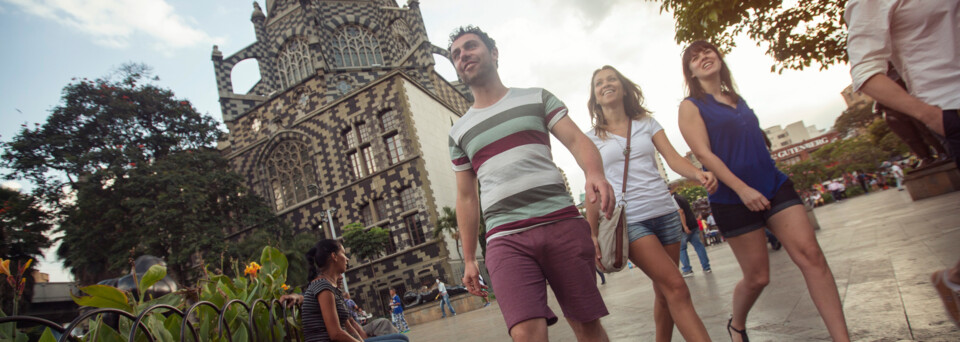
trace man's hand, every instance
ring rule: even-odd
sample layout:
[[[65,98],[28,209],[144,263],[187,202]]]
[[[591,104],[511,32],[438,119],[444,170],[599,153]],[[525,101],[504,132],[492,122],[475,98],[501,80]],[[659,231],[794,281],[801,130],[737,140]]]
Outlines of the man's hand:
[[[479,283],[479,270],[476,261],[471,262],[464,262],[464,275],[462,279],[463,284],[471,294],[478,296],[484,296],[482,289],[486,289],[487,287]]]
[[[706,171],[702,171],[697,173],[697,180],[707,189],[708,193],[712,194],[716,191],[718,186],[718,182],[716,178],[712,172]]]
[[[598,176],[592,175],[586,178],[586,187],[587,200],[595,204],[598,198],[599,198],[601,206],[600,207],[600,211],[604,213],[606,218],[610,219],[614,210],[616,201],[612,186],[607,181],[605,177],[602,174]]]
[[[691,230],[685,225],[684,224],[683,229],[684,233],[689,234],[691,233]]]
[[[600,246],[598,241],[598,237],[592,236],[591,238],[595,248],[595,262],[597,267],[601,272],[605,272],[605,268],[602,264],[601,257],[602,256]]]

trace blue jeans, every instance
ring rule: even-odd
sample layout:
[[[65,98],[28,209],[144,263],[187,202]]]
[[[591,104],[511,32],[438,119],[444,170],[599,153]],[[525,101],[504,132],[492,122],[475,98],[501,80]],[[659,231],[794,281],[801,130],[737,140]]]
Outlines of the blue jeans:
[[[690,262],[687,251],[687,243],[692,244],[699,258],[701,265],[704,270],[710,270],[709,260],[704,246],[699,238],[699,231],[691,231],[690,235],[685,233],[681,235],[681,243],[680,260],[682,264],[682,272],[692,272],[692,268]]]
[[[450,310],[451,314],[456,314],[450,302],[449,295],[447,294],[443,294],[440,306],[442,311],[443,317],[446,317],[446,311],[444,305],[445,304]]]
[[[364,342],[409,342],[409,338],[405,335],[397,333],[398,334],[392,334],[372,337],[365,339],[364,338]]]

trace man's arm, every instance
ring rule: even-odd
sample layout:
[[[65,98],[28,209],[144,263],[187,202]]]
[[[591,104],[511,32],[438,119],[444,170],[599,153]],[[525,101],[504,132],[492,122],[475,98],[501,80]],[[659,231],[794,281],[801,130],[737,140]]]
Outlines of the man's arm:
[[[886,106],[920,120],[936,133],[943,135],[942,110],[914,97],[885,75],[893,53],[890,35],[890,13],[894,10],[895,2],[884,0],[869,0],[863,1],[855,0],[847,3],[844,13],[848,28],[848,38],[847,45],[854,91],[861,91]]]
[[[457,219],[464,257],[464,275],[462,280],[470,293],[481,296],[481,287],[479,283],[479,271],[476,258],[476,250],[478,242],[479,220],[480,210],[477,177],[473,170],[469,170],[456,172],[457,190],[456,210]]]
[[[563,116],[552,128],[552,132],[574,156],[578,164],[585,173],[587,202],[595,202],[599,198],[601,210],[608,219],[612,214],[615,204],[615,199],[612,187],[607,181],[604,174],[602,160],[598,150],[586,135],[582,133],[569,117]]]
[[[925,125],[938,134],[943,135],[944,131],[942,119],[942,109],[924,102],[908,93],[894,81],[884,74],[875,74],[866,81],[860,90],[882,104],[895,110],[911,116],[923,122]]]

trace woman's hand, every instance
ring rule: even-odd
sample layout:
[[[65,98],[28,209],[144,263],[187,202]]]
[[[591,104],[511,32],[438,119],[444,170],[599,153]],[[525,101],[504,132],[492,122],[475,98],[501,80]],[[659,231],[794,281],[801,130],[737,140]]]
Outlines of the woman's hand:
[[[737,193],[741,200],[748,209],[755,212],[757,211],[768,210],[770,209],[770,202],[760,193],[754,189],[748,186],[745,187],[745,188],[737,192]]]
[[[697,180],[707,189],[708,193],[712,194],[716,191],[718,186],[718,182],[716,178],[712,172],[706,171],[701,171],[697,173]]]

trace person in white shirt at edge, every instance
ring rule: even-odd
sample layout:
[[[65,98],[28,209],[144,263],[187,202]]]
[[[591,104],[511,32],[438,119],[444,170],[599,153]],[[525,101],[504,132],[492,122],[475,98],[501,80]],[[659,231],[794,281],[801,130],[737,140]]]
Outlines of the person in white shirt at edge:
[[[895,163],[891,165],[890,170],[896,181],[898,190],[901,191],[903,190],[902,184],[903,178],[904,180],[904,175],[903,171],[901,167]]]
[[[863,92],[884,105],[920,120],[936,133],[945,137],[947,147],[956,164],[960,167],[960,76],[960,0],[853,0],[846,3],[845,18],[849,30],[847,44],[854,90]],[[960,260],[953,268],[936,271],[932,280],[952,320],[960,326]],[[909,93],[885,75],[888,61],[899,71],[906,84]]]
[[[444,283],[438,278],[436,281],[439,293],[442,297],[440,306],[442,313],[442,318],[447,317],[444,305],[449,309],[452,315],[457,315],[451,304],[449,296]]]
[[[686,178],[700,181],[712,194],[716,189],[718,183],[712,173],[697,169],[691,162],[678,154],[667,138],[661,126],[643,106],[643,96],[639,87],[611,66],[604,66],[593,72],[588,108],[593,128],[586,134],[600,151],[606,176],[615,190],[619,201],[625,201],[629,244],[629,259],[652,280],[655,293],[654,317],[656,325],[656,341],[671,341],[674,323],[686,341],[710,341],[709,336],[703,323],[695,310],[686,283],[678,269],[679,257],[683,228],[677,205],[659,174],[656,163],[656,152],[660,152],[670,168]],[[588,203],[586,212],[594,240],[598,239],[599,209],[596,203]],[[629,152],[629,165],[627,177],[624,176],[624,159]],[[624,178],[627,185],[625,194],[620,194]],[[601,256],[599,245],[595,245],[597,256]],[[604,270],[598,259],[597,268]],[[630,146],[626,146],[628,135]]]
[[[960,0],[854,0],[847,3],[845,17],[849,30],[847,45],[854,91],[861,91],[883,104],[920,120],[936,133],[946,137],[948,147],[955,161],[960,163],[960,118],[956,112],[960,107],[960,30]],[[900,73],[909,91],[904,90],[886,75],[889,61]]]

